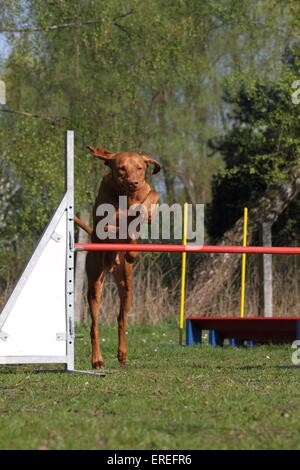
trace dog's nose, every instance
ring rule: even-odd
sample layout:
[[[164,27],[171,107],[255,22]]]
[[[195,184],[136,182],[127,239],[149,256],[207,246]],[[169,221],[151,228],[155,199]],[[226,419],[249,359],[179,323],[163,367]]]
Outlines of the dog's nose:
[[[136,189],[138,185],[138,181],[132,181],[130,182],[129,183],[129,187],[132,189]]]

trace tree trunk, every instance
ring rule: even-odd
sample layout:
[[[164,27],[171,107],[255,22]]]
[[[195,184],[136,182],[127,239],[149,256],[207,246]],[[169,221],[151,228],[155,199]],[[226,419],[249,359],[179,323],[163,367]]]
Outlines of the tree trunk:
[[[259,257],[259,297],[258,312],[258,316],[269,317],[273,317],[273,292],[272,259],[272,254],[264,254]],[[260,245],[267,246],[272,246],[272,225],[269,223],[262,223],[259,228],[259,235]]]
[[[240,263],[240,257],[235,254],[213,254],[207,255],[207,261],[201,264],[198,270],[196,269],[193,279],[193,285],[186,302],[186,309],[190,315],[197,305],[197,314],[205,315],[205,309],[213,302],[217,295],[222,289],[224,283],[232,278]],[[253,239],[258,230],[260,224],[266,222],[273,224],[279,217],[292,200],[296,197],[300,190],[300,168],[295,168],[290,174],[289,178],[271,189],[267,190],[258,202],[257,206],[249,210],[248,237],[248,244],[251,245]],[[241,217],[224,235],[219,241],[218,245],[241,245],[243,230],[243,217]]]

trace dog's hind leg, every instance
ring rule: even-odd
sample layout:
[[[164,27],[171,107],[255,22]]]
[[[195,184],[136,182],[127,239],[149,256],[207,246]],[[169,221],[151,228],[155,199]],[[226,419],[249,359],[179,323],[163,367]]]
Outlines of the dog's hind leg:
[[[104,268],[104,257],[102,253],[95,253],[89,252],[87,255],[86,264],[86,268],[88,279],[88,294],[87,294],[91,318],[91,329],[90,333],[91,335],[92,357],[92,367],[96,369],[103,367],[104,363],[100,348],[99,329],[98,322],[99,324],[99,318],[100,302],[103,285],[106,272]]]

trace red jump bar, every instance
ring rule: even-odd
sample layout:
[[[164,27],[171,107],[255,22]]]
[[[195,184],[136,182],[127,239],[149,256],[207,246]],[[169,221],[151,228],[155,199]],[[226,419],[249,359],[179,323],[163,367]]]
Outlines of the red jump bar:
[[[76,251],[126,251],[149,252],[177,252],[200,253],[232,253],[267,254],[300,254],[300,247],[285,247],[263,246],[249,246],[245,247],[241,246],[232,246],[218,245],[216,246],[202,245],[157,244],[132,244],[110,243],[75,243],[74,247]]]

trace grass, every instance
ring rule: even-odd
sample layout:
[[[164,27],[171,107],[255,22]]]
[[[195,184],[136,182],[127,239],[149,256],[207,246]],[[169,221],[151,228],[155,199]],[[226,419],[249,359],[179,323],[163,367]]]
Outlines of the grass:
[[[117,328],[110,326],[103,327],[102,344],[108,372],[106,378],[50,372],[41,374],[34,367],[12,367],[0,369],[0,449],[300,449],[300,367],[293,367],[291,361],[291,346],[259,346],[248,350],[243,348],[213,348],[208,345],[177,348],[177,330],[174,320],[154,326],[129,326],[128,333],[130,360],[126,368],[120,369],[116,357]],[[89,335],[87,327],[82,326],[78,329],[85,337],[77,340],[77,368],[89,368]]]

